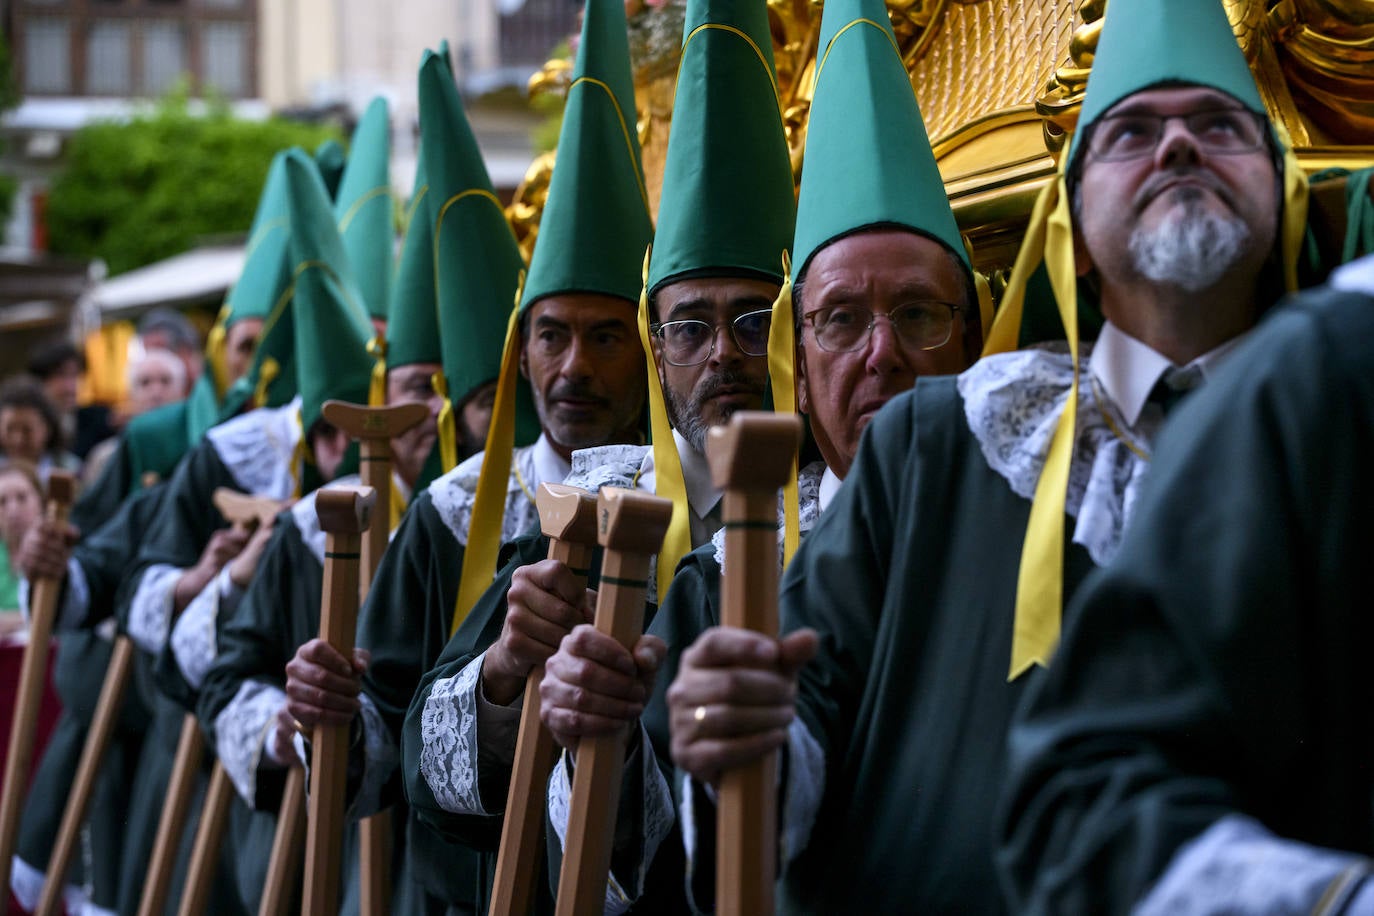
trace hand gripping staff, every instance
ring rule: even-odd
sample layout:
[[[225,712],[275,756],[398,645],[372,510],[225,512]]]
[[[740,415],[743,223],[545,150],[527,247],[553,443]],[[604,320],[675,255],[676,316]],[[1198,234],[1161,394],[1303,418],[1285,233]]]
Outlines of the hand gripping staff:
[[[557,916],[592,916],[603,912],[620,784],[629,729],[615,734],[582,740],[578,749],[556,911]],[[631,650],[642,633],[647,576],[651,557],[659,550],[672,515],[673,502],[640,492],[606,487],[601,490],[598,500],[598,540],[604,550],[595,617],[595,629],[616,639],[623,646]]]
[[[541,664],[528,673],[493,888],[489,916],[525,916],[530,912],[543,846],[543,809],[548,777],[557,756],[556,743],[541,722],[539,688],[545,670]],[[548,557],[567,565],[584,588],[597,536],[597,501],[590,493],[575,487],[542,483],[536,497],[542,533],[550,538]]]
[[[778,635],[778,585],[779,581],[778,492],[789,476],[800,440],[801,422],[795,415],[760,412],[735,413],[728,425],[711,429],[706,448],[714,485],[724,490],[722,510],[725,532],[725,560],[722,578],[722,625]],[[776,751],[753,763],[721,773],[717,829],[717,912],[723,916],[768,916],[773,913],[777,862]]]
[[[204,739],[195,715],[188,712],[184,717],[167,791],[167,800],[160,819],[138,912],[139,916],[161,916],[165,908],[180,842],[185,826],[204,752]],[[209,892],[210,879],[233,787],[218,762],[212,770],[210,785],[205,797],[181,904],[181,912],[195,912],[203,908]],[[269,498],[251,496],[226,488],[218,488],[211,497],[215,507],[230,525],[250,530],[271,523],[283,505]]]
[[[24,649],[5,766],[3,793],[0,797],[0,882],[0,915],[7,909],[10,872],[24,800],[27,795],[37,720],[46,676],[51,635],[62,584],[60,580],[38,579],[33,583],[28,644]],[[69,472],[53,471],[48,480],[47,519],[60,526],[65,525],[76,490],[75,479]]]
[[[349,733],[349,727],[318,724],[313,728],[305,871],[305,883],[302,913],[306,916],[338,916]],[[370,487],[340,487],[319,491],[315,502],[322,530],[327,532],[320,637],[347,658],[353,650],[358,609],[358,588],[362,532],[367,528],[375,502],[375,493]]]

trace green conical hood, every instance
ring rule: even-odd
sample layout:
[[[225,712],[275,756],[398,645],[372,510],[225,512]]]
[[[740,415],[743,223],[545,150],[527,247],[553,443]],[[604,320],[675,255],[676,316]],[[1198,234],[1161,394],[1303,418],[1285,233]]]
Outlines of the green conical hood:
[[[652,232],[638,140],[626,22],[622,0],[587,0],[578,52],[564,112],[555,165],[521,304],[523,309],[543,297],[565,292],[590,292],[617,296],[636,303],[642,286],[642,260]]]
[[[913,89],[896,44],[883,0],[827,0],[823,12],[814,98],[811,107],[798,207],[793,262],[799,276],[814,253],[828,242],[874,223],[904,226],[943,243],[967,265],[968,259],[936,163]]]
[[[1251,72],[1220,0],[1109,0],[1070,155],[1077,155],[1078,137],[1103,114],[1128,95],[1164,83],[1186,83],[1210,87],[1233,96],[1240,103],[1259,114],[1267,112]]]
[[[323,142],[316,150],[314,156],[316,165],[332,201],[337,194],[345,167],[347,158],[343,146],[336,140],[331,139]]]
[[[225,328],[247,317],[265,318],[288,283],[287,251],[289,236],[283,152],[276,155],[272,160],[245,247],[245,259],[241,274],[226,296],[225,305],[228,311],[224,322]]]
[[[291,151],[286,160],[287,190],[292,222],[291,254],[293,285],[296,368],[302,403],[302,428],[307,432],[319,417],[323,401],[334,398],[361,404],[367,403],[372,363],[365,347],[373,331],[331,210],[327,191],[312,161],[300,151]]]
[[[370,317],[382,320],[387,319],[394,243],[393,213],[389,169],[390,136],[388,107],[384,99],[378,97],[368,106],[353,135],[347,164],[334,201],[334,213],[347,255]]]
[[[424,363],[442,363],[442,338],[439,324],[434,282],[433,236],[428,207],[428,185],[422,156],[417,165],[413,191],[406,215],[407,226],[390,296],[391,311],[387,329],[386,363],[388,368]]]
[[[421,132],[421,153],[429,183],[427,205],[434,238],[435,284],[442,335],[442,359],[451,401],[457,406],[474,387],[498,377],[508,319],[513,308],[523,260],[464,113],[451,74],[441,56],[426,51],[420,69],[418,90]],[[525,442],[537,435],[537,425],[518,438]],[[533,409],[520,414],[533,418]]]
[[[684,38],[648,285],[654,291],[667,280],[695,274],[733,274],[782,279],[782,253],[791,243],[795,211],[794,186],[780,108],[765,0],[689,0],[684,27]]]

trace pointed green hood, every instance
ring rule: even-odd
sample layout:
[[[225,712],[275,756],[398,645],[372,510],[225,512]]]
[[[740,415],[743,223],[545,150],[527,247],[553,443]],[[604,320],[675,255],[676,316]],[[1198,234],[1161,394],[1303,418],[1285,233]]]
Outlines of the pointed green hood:
[[[867,226],[882,224],[903,226],[943,243],[968,267],[968,258],[939,173],[911,82],[898,50],[883,0],[826,0],[822,20],[814,98],[811,105],[793,251],[794,274],[801,275],[814,253],[829,242]]]
[[[413,190],[406,215],[406,230],[390,296],[391,311],[387,329],[387,368],[424,363],[442,363],[442,339],[436,302],[432,228],[428,207],[428,185],[422,156],[417,166]]]
[[[341,238],[335,224],[326,189],[311,159],[295,150],[286,159],[287,190],[292,222],[291,260],[294,289],[293,312],[297,376],[302,400],[302,428],[308,432],[319,417],[323,401],[334,398],[361,404],[367,402],[372,363],[366,348],[372,329]]]
[[[226,328],[245,318],[266,318],[287,283],[286,253],[289,240],[288,216],[285,191],[284,152],[276,155],[272,160],[245,247],[245,261],[240,277],[226,295],[225,306],[228,310],[224,323]]]
[[[338,229],[369,315],[374,319],[387,319],[394,243],[393,212],[389,168],[390,133],[388,106],[380,96],[370,103],[354,132],[347,161],[333,206]]]
[[[1070,154],[1071,158],[1078,156],[1079,139],[1095,121],[1128,95],[1162,84],[1183,83],[1210,87],[1228,94],[1259,115],[1267,111],[1220,0],[1109,0]]]
[[[341,144],[336,140],[331,139],[323,142],[316,150],[314,156],[316,165],[332,201],[337,194],[346,164],[346,154]]]
[[[689,0],[684,25],[684,39],[648,284],[651,292],[671,279],[707,274],[755,276],[782,281],[782,253],[791,243],[795,210],[794,186],[781,115],[766,4],[760,0]]]
[[[586,0],[580,43],[564,112],[555,165],[520,306],[525,309],[543,297],[566,292],[602,293],[637,302],[641,288],[643,255],[653,235],[636,128],[635,103],[624,8],[622,0]]]
[[[421,155],[429,182],[427,209],[434,238],[435,285],[441,331],[443,362],[450,400],[457,406],[475,386],[498,378],[508,320],[513,308],[523,260],[464,113],[453,78],[442,57],[426,51],[419,73]],[[537,425],[526,429],[521,441],[531,441],[537,434]]]

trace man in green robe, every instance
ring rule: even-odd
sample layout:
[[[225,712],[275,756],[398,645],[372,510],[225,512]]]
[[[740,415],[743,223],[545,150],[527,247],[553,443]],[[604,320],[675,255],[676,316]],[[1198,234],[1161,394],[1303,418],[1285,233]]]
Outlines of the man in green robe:
[[[921,380],[912,393],[895,398],[867,428],[845,485],[796,556],[782,583],[783,640],[723,629],[708,631],[685,655],[668,704],[674,761],[701,784],[767,750],[787,746],[781,817],[781,909],[790,912],[1001,911],[1004,906],[993,869],[994,803],[1003,779],[1005,730],[1032,665],[1047,662],[1058,632],[1057,587],[1070,595],[1089,569],[1113,555],[1132,509],[1162,410],[1149,396],[1161,377],[1172,391],[1204,378],[1274,295],[1259,280],[1276,247],[1291,270],[1297,247],[1280,228],[1280,213],[1301,225],[1292,194],[1281,212],[1279,189],[1301,177],[1282,169],[1258,93],[1220,3],[1113,0],[1108,13],[1068,167],[1074,190],[1053,184],[1037,213],[1050,213],[1046,259],[1070,345],[988,356],[959,377]],[[817,81],[844,67],[859,42],[891,43],[872,16],[828,8],[820,39],[827,61]],[[1091,272],[1107,320],[1078,385],[1073,278]],[[1025,281],[1039,251],[1024,256],[992,333],[991,350],[1015,338]],[[1045,228],[1033,225],[1027,239],[1045,240]],[[1018,578],[1023,553],[1034,560]],[[696,812],[711,805],[702,792]]]
[[[1329,287],[1305,293],[1274,312],[1211,385],[1171,421],[1132,529],[1113,563],[1083,586],[1070,613],[1062,647],[1012,728],[1002,831],[1003,874],[1016,912],[1267,913],[1374,913],[1371,737],[1365,725],[1370,690],[1367,655],[1371,634],[1366,578],[1374,497],[1368,467],[1374,416],[1374,259],[1365,258],[1333,273]]]

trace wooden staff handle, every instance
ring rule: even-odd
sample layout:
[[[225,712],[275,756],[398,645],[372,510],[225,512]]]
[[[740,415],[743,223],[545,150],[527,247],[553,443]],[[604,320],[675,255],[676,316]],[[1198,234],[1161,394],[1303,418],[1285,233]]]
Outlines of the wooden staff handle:
[[[758,412],[736,412],[728,425],[711,429],[706,448],[714,485],[724,490],[722,512],[725,529],[725,561],[722,579],[721,624],[776,636],[778,632],[778,588],[779,570],[777,492],[785,483],[793,465],[801,435],[801,422],[797,416]],[[721,773],[717,825],[717,876],[716,909],[721,916],[770,916],[773,912],[777,860],[776,751],[748,765]]]
[[[23,654],[6,760],[3,789],[0,793],[0,916],[7,910],[10,873],[24,802],[27,795],[36,727],[46,678],[50,641],[62,584],[62,579],[41,578],[34,581],[31,597],[29,635]],[[65,526],[76,491],[75,477],[68,472],[54,471],[49,476],[46,514],[48,521],[60,527]]]
[[[204,751],[204,740],[195,715],[187,713],[184,717],[167,791],[167,799],[159,823],[137,916],[164,916],[180,842],[185,826]]]
[[[302,912],[307,916],[337,916],[344,820],[349,727],[320,724],[314,727],[312,741],[313,765],[310,772],[309,811],[307,827],[304,903]],[[320,637],[347,658],[354,644],[358,606],[358,583],[362,532],[367,528],[376,497],[372,488],[340,487],[317,491],[316,508],[322,529],[327,532]]]
[[[287,916],[299,876],[305,841],[306,824],[305,771],[301,766],[292,766],[288,771],[278,812],[276,829],[259,910],[259,916]]]
[[[40,916],[53,916],[61,912],[64,878],[75,852],[80,835],[80,829],[86,818],[98,772],[110,743],[123,700],[132,666],[134,647],[129,637],[121,635],[116,637],[91,726],[84,744],[73,786],[65,807],[54,847],[50,855],[42,893],[36,913]]]
[[[265,497],[252,496],[226,487],[219,487],[213,492],[212,501],[216,508],[230,525],[251,529],[260,526],[271,525],[283,506],[282,502]]]
[[[526,916],[531,910],[543,847],[543,814],[546,782],[557,757],[557,745],[540,720],[539,686],[545,668],[538,664],[527,676],[520,722],[490,907],[488,916]],[[594,496],[580,488],[544,483],[535,496],[543,534],[550,538],[548,557],[567,565],[584,590],[597,534],[597,504]]]
[[[198,916],[205,912],[218,862],[220,847],[234,794],[234,790],[227,773],[220,762],[216,761],[211,773],[193,846],[178,916]]]
[[[557,916],[592,916],[603,911],[628,730],[623,728],[615,734],[582,740],[578,749],[556,911]],[[598,498],[598,541],[604,549],[594,626],[631,650],[642,633],[650,558],[661,544],[672,515],[672,502],[642,492],[603,487]]]

